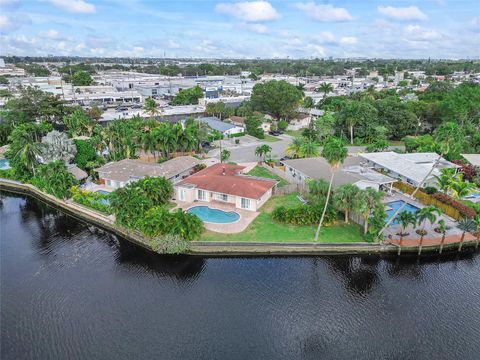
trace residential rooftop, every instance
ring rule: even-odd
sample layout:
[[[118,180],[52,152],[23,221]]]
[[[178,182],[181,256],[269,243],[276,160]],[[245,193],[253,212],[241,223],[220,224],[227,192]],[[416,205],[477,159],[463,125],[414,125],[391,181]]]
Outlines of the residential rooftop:
[[[177,184],[186,187],[194,187],[212,192],[238,196],[253,199],[259,199],[269,190],[275,186],[276,181],[265,179],[260,179],[240,174],[245,167],[239,165],[218,163],[188,177]]]
[[[124,182],[134,179],[137,180],[147,176],[160,177],[165,177],[166,179],[170,179],[176,175],[189,169],[200,163],[199,160],[191,156],[183,156],[174,158],[160,164],[145,162],[133,159],[125,159],[115,162],[110,162],[101,167],[96,170],[102,178],[106,178],[117,181]]]

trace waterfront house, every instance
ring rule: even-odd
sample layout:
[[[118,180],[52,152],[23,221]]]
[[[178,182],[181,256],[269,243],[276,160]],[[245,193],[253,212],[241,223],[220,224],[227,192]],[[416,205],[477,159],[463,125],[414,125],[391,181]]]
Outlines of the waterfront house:
[[[398,180],[413,186],[418,186],[423,179],[430,171],[437,160],[439,155],[435,153],[414,153],[400,154],[393,152],[378,152],[374,153],[367,153],[358,155],[365,160],[370,167]],[[453,168],[457,169],[458,165],[452,163],[442,158],[424,183],[422,187],[436,187],[435,175],[440,175],[440,169],[445,168]]]
[[[123,187],[129,183],[143,178],[147,176],[156,177],[164,177],[174,183],[181,180],[194,172],[194,167],[200,163],[199,159],[189,156],[181,156],[164,162],[160,164],[154,163],[150,163],[132,159],[125,159],[114,162],[110,162],[101,167],[96,170],[99,176],[100,184],[105,185],[114,189]]]
[[[378,190],[384,190],[390,192],[392,188],[393,184],[396,180],[390,177],[377,172],[370,169],[363,164],[361,158],[357,157],[347,157],[342,166],[338,169],[333,181],[332,186],[334,189],[344,184],[348,183],[353,184],[362,189],[371,188]],[[310,179],[322,179],[330,182],[331,172],[331,168],[327,161],[322,157],[317,157],[313,158],[291,159],[280,162],[285,166],[285,172],[291,182],[306,185]]]
[[[196,201],[229,203],[240,209],[256,211],[271,197],[276,181],[256,177],[246,176],[241,172],[246,168],[238,165],[218,163],[194,174],[179,182],[175,186],[175,194],[178,201],[191,203]]]

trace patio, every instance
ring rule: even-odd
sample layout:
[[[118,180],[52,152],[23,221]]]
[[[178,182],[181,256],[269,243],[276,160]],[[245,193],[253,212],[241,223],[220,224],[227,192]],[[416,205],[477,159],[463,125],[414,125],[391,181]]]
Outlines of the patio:
[[[219,224],[221,223],[203,223],[205,228],[210,231],[227,234],[239,233],[245,230],[250,224],[260,213],[252,211],[244,210],[237,208],[232,204],[224,203],[217,201],[206,202],[202,201],[188,202],[184,202],[177,200],[173,201],[178,205],[174,209],[181,208],[179,209],[187,210],[192,207],[199,206],[207,206],[213,209],[217,209],[231,212],[234,211],[240,215],[240,219],[233,223]]]

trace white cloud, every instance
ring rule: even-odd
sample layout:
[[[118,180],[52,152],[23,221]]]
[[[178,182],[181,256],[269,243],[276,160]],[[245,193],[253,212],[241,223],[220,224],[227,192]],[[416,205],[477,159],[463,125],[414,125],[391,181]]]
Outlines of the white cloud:
[[[83,0],[50,0],[51,3],[57,7],[62,9],[68,12],[75,13],[81,13],[86,14],[91,13],[95,13],[96,11],[95,5],[88,3]]]
[[[7,14],[3,13],[5,14],[0,14],[0,31],[4,32],[8,32],[16,30],[26,24],[30,24],[31,20],[29,16],[25,14],[26,15],[21,15],[21,16],[17,14],[11,15],[13,14]]]
[[[269,21],[277,19],[279,15],[275,8],[267,1],[252,1],[248,2],[228,3],[221,3],[217,4],[216,9],[217,13],[226,14],[247,22],[256,22]]]
[[[345,45],[354,45],[358,43],[358,41],[356,37],[342,37],[340,40],[340,44]]]
[[[478,17],[474,17],[468,24],[469,24],[469,28],[474,32],[480,33],[480,16],[476,16]]]
[[[314,2],[309,2],[307,3],[297,3],[296,7],[301,10],[304,11],[307,16],[314,20],[322,22],[334,22],[349,21],[353,19],[353,18],[345,8],[337,8],[329,4],[325,5],[320,4],[318,5]]]
[[[325,49],[321,46],[313,44],[308,44],[306,48],[310,56],[317,57],[325,57]]]
[[[438,32],[434,30],[428,29],[423,28],[417,25],[409,25],[405,28],[405,32],[406,36],[409,40],[416,41],[428,41],[437,40],[442,38],[442,35]]]
[[[168,48],[172,49],[176,49],[181,48],[180,44],[177,42],[171,39],[169,39],[168,42]]]
[[[46,31],[41,31],[39,32],[39,36],[46,38],[53,39],[57,39],[59,36],[59,32],[53,29],[50,29]]]
[[[246,23],[241,25],[242,27],[250,31],[260,34],[264,34],[268,32],[268,27],[262,24],[250,24]]]
[[[328,31],[324,31],[326,32],[321,32],[313,36],[313,38],[317,43],[322,44],[334,44],[337,42],[336,38],[334,34]]]
[[[382,6],[378,6],[378,10],[381,14],[385,16],[393,19],[405,21],[414,20],[426,20],[427,16],[416,6],[402,7]]]

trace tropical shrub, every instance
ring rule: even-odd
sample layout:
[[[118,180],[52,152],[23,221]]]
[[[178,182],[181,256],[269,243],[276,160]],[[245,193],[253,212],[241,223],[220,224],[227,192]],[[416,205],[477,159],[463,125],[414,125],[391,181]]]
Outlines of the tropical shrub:
[[[73,201],[77,203],[93,209],[108,215],[112,213],[108,199],[109,199],[109,195],[102,194],[97,192],[93,192],[81,190],[76,186],[75,186],[70,189]]]
[[[437,191],[438,190],[434,187],[425,187],[424,190],[425,193],[431,195],[436,193]]]
[[[150,245],[154,251],[160,254],[178,254],[187,252],[190,248],[190,242],[179,235],[174,235],[169,234],[165,235],[152,238]]]
[[[85,169],[88,162],[91,162],[97,160],[97,154],[95,149],[89,141],[81,140],[75,140],[75,144],[76,146],[77,152],[75,156],[75,163],[79,168]]]
[[[66,133],[62,133],[56,130],[52,130],[43,137],[41,141],[42,143],[42,157],[45,162],[55,161],[59,160],[65,163],[68,163],[75,157],[76,149],[75,145],[72,139],[69,139]]]
[[[163,235],[177,235],[188,241],[198,239],[203,231],[203,223],[197,216],[183,211],[179,209],[174,212],[169,212],[165,207],[155,206],[147,211],[139,222],[139,227],[142,232],[148,236],[153,237],[157,237]]]
[[[448,195],[443,193],[436,193],[432,195],[432,199],[433,198],[445,204],[449,205],[455,209],[459,211],[460,214],[464,217],[469,218],[473,218],[477,215],[475,209],[461,203],[461,202],[457,201]]]
[[[308,204],[290,208],[282,206],[275,208],[272,212],[272,217],[274,221],[285,224],[298,225],[316,225],[320,220],[323,208],[323,204]],[[325,216],[324,224],[331,225],[335,223],[337,216],[335,211],[332,206],[328,206]]]
[[[285,131],[286,130],[288,126],[288,122],[286,120],[282,119],[283,120],[278,121],[277,126],[278,130],[283,131]]]
[[[262,139],[265,137],[263,129],[261,127],[262,121],[260,116],[258,115],[250,115],[252,116],[247,116],[245,120],[245,129],[246,133],[257,138]]]
[[[46,165],[42,165],[38,167],[36,175],[32,179],[32,184],[41,190],[53,195],[58,198],[64,199],[70,197],[70,188],[78,184],[78,182],[73,175],[66,170],[65,164],[57,160]]]

